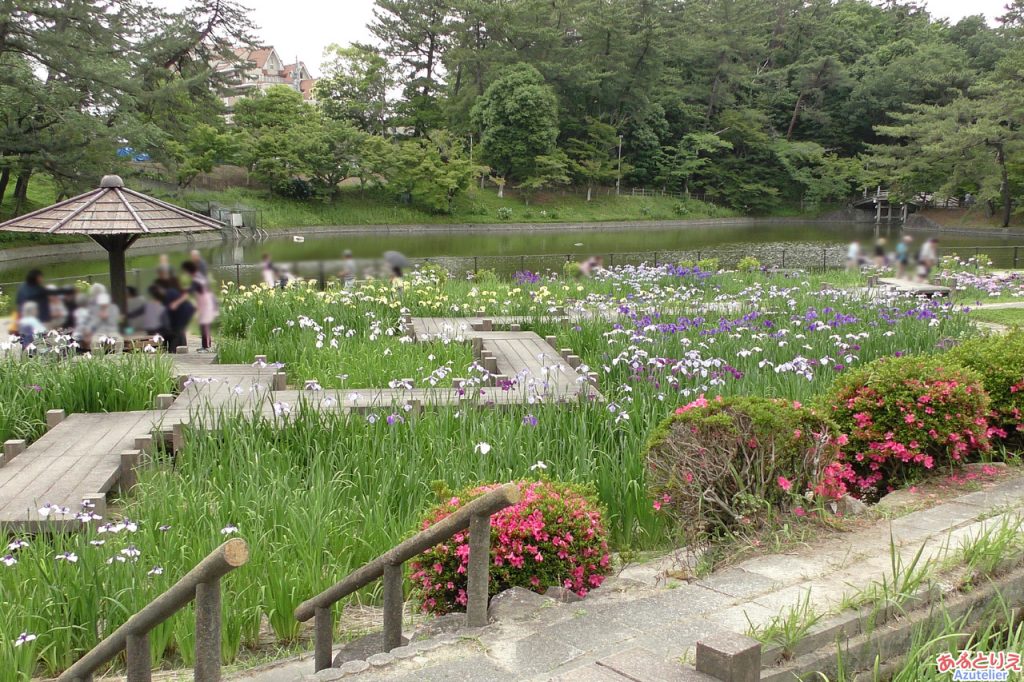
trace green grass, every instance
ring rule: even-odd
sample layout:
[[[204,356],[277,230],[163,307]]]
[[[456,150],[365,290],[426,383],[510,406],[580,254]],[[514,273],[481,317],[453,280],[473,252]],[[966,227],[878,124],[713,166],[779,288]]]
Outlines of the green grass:
[[[994,323],[1010,327],[1015,326],[1024,326],[1024,308],[1012,308],[990,309],[979,308],[974,310],[970,313],[972,318],[978,321]]]
[[[495,224],[698,219],[735,216],[735,212],[693,200],[685,201],[668,197],[600,196],[587,203],[583,195],[540,194],[527,205],[524,200],[509,193],[500,199],[494,190],[473,188],[458,198],[453,214],[441,214],[396,201],[391,194],[378,190],[360,192],[358,188],[345,187],[337,199],[330,202],[314,200],[301,201],[272,196],[267,192],[240,188],[217,192],[198,191],[189,193],[182,198],[165,197],[180,202],[212,202],[225,206],[240,206],[261,211],[262,226],[268,229],[312,226],[398,224]],[[499,216],[499,208],[510,208],[511,216],[503,219]]]
[[[11,355],[0,356],[0,440],[15,439],[33,440],[44,432],[46,410],[61,408],[68,413],[85,412],[112,412],[150,409],[157,394],[170,392],[174,385],[174,372],[169,358],[129,354],[118,357],[70,358],[46,357],[19,359]]]

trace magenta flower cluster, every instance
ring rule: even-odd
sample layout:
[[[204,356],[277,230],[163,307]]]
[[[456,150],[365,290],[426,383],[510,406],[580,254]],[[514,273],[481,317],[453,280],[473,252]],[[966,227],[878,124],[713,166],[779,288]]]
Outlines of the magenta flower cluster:
[[[490,594],[516,586],[541,592],[552,586],[564,587],[582,597],[601,584],[610,570],[607,536],[600,507],[590,495],[576,486],[545,481],[524,481],[518,483],[521,491],[521,501],[491,516]],[[451,540],[433,547],[411,563],[410,579],[418,593],[424,611],[440,614],[464,609],[467,602],[466,586],[469,557],[469,533],[462,532],[453,536]],[[423,529],[447,517],[469,501],[496,488],[492,485],[475,488],[451,498],[428,513],[423,523]]]

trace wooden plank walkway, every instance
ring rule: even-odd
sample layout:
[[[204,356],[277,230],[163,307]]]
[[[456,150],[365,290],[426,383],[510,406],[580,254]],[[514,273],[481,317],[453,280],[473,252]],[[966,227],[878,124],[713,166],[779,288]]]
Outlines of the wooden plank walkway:
[[[878,278],[879,285],[897,290],[902,293],[907,293],[912,295],[927,296],[936,296],[947,297],[951,295],[952,291],[951,287],[895,278]]]
[[[494,326],[515,326],[527,320],[515,317],[408,318],[405,327],[421,343],[445,338],[473,343],[477,363],[485,368],[486,375],[465,379],[453,388],[379,388],[320,390],[286,390],[284,373],[271,366],[215,364],[215,355],[188,353],[172,356],[178,378],[178,394],[158,396],[156,410],[132,412],[70,415],[25,449],[21,442],[9,442],[0,461],[0,527],[31,532],[80,529],[82,521],[74,517],[81,511],[83,499],[96,506],[90,511],[105,516],[105,495],[116,486],[131,488],[143,450],[151,450],[154,437],[168,438],[175,449],[182,447],[182,425],[199,422],[208,429],[226,414],[284,416],[307,405],[324,411],[365,412],[391,409],[403,414],[437,406],[492,407],[601,398],[591,377],[579,370],[580,359],[533,332],[492,330]],[[67,513],[39,513],[47,508],[67,509]]]
[[[8,529],[36,532],[45,528],[70,530],[82,525],[73,516],[82,511],[81,502],[87,499],[97,506],[92,510],[101,516],[105,514],[104,496],[137,462],[140,449],[149,449],[152,441],[151,430],[156,411],[141,411],[103,414],[74,414],[67,417],[30,446],[0,467],[0,524]],[[38,512],[46,505],[68,508],[68,515],[55,512],[45,515]]]

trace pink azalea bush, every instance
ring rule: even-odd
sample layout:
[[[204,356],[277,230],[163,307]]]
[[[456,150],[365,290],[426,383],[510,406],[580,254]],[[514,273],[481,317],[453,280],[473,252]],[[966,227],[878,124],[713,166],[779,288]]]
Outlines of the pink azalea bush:
[[[824,414],[797,402],[757,397],[708,398],[701,397],[680,407],[662,424],[650,441],[647,456],[655,508],[669,515],[688,540],[727,534],[738,528],[761,523],[779,509],[791,506],[796,496],[837,496],[845,492],[840,485],[834,490],[827,475],[840,452],[835,427]]]
[[[1015,449],[1024,444],[1024,330],[1015,329],[1009,333],[976,338],[967,341],[949,351],[948,357],[962,366],[977,372],[991,401],[990,422],[993,428],[989,435],[1004,441]]]
[[[890,490],[913,482],[928,470],[959,463],[990,449],[989,399],[977,374],[953,363],[947,357],[884,358],[847,373],[837,380],[828,399],[832,418],[847,437],[840,461],[829,472],[830,483],[860,497],[875,498]]]
[[[601,509],[594,496],[578,486],[545,481],[523,481],[518,483],[521,493],[521,501],[491,516],[491,564],[489,590],[492,595],[515,586],[543,593],[550,586],[562,586],[582,597],[601,584],[610,570],[607,536]],[[412,562],[410,580],[419,595],[423,611],[439,614],[465,609],[469,547],[469,532],[456,533],[449,541],[429,549]],[[470,501],[498,487],[490,485],[474,488],[452,497],[428,512],[421,526],[426,528],[449,516]]]

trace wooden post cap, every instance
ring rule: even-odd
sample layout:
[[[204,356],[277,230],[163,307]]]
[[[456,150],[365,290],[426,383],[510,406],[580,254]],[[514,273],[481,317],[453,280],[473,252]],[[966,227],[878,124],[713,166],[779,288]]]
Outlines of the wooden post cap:
[[[248,544],[243,538],[232,538],[223,545],[223,557],[225,562],[232,567],[237,567],[247,563],[250,556]]]

